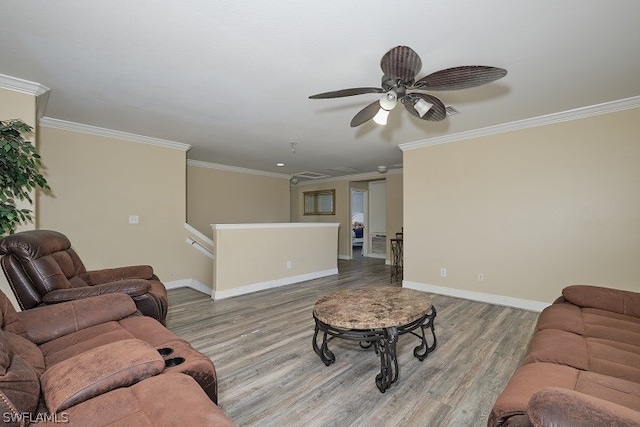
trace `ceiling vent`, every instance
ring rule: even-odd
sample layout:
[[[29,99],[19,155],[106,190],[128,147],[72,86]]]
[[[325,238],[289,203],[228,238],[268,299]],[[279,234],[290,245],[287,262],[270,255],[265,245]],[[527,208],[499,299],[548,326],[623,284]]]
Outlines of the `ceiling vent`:
[[[343,166],[336,166],[338,167],[333,167],[326,169],[333,172],[336,172],[350,174],[354,174],[363,172],[363,170],[351,167]]]
[[[328,178],[331,176],[329,175],[307,171],[303,172],[293,174],[293,176],[310,179],[315,179]]]

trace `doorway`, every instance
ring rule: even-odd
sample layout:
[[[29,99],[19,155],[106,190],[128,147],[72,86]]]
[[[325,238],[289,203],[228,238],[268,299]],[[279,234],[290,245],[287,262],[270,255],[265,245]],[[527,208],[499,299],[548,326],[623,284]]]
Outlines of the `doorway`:
[[[352,188],[351,191],[351,252],[351,259],[359,259],[363,256],[368,253],[368,239],[366,238],[368,209],[368,191],[366,190]]]

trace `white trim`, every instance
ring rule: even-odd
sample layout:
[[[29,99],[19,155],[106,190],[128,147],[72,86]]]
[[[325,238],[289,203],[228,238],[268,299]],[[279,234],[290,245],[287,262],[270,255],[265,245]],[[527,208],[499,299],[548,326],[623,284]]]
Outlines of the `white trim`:
[[[347,255],[342,255],[338,254],[338,259],[343,260],[352,260],[353,258],[351,256]]]
[[[14,77],[2,74],[0,74],[0,88],[2,88],[27,94],[35,96],[39,96],[45,94],[51,90],[47,87],[38,83]]]
[[[637,96],[624,99],[591,106],[578,108],[566,111],[487,127],[479,129],[412,142],[401,144],[398,147],[403,151],[409,151],[415,149],[458,141],[493,135],[552,124],[568,121],[640,107],[640,96]]]
[[[217,300],[224,299],[237,296],[255,292],[279,287],[301,282],[315,279],[338,274],[338,269],[336,268],[326,270],[278,279],[233,288],[219,291],[212,291],[212,299]]]
[[[339,227],[341,223],[320,223],[314,222],[307,223],[301,222],[303,223],[257,223],[235,224],[210,224],[214,230],[228,230],[251,229],[259,229],[304,228],[316,228]]]
[[[185,222],[184,227],[188,232],[204,242],[205,243],[212,247],[214,246],[214,241],[189,224]]]
[[[36,97],[36,118],[39,119],[43,116],[48,102],[50,92],[50,88],[35,82],[29,81],[6,75],[0,74],[0,88],[2,88],[34,96]]]
[[[164,282],[165,287],[167,290],[187,287],[203,293],[209,296],[213,295],[212,294],[212,289],[208,286],[201,282],[195,279],[192,278],[188,279],[184,279],[167,282]]]
[[[187,166],[208,168],[212,169],[225,171],[239,173],[254,175],[271,177],[285,179],[289,180],[291,177],[291,175],[284,174],[271,172],[262,171],[240,167],[221,164],[206,162],[197,160],[187,159]]]
[[[205,246],[199,242],[189,237],[184,241],[188,244],[193,248],[200,252],[206,256],[213,260],[214,259],[213,250]]]
[[[191,145],[182,143],[125,132],[103,128],[46,117],[39,120],[39,125],[45,127],[81,133],[98,136],[151,145],[183,151],[189,151],[192,147]]]
[[[36,96],[36,116],[38,121],[43,117],[48,103],[50,92],[48,89],[47,91],[41,94]]]
[[[444,295],[476,301],[488,303],[503,306],[513,307],[535,312],[540,312],[551,304],[542,302],[492,294],[439,286],[403,280],[402,284],[405,288]]]

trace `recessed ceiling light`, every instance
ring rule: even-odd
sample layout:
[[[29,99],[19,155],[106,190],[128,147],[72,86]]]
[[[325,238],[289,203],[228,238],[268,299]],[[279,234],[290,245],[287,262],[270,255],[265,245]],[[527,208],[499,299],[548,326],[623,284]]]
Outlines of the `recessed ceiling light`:
[[[279,167],[283,167],[286,165],[283,163],[277,163],[277,165],[275,166]]]

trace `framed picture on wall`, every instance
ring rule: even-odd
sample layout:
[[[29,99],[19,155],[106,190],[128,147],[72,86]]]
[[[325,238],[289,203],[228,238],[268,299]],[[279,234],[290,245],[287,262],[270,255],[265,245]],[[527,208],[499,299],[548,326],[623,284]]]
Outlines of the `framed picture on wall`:
[[[331,189],[329,190],[324,190],[305,192],[303,193],[304,199],[304,206],[303,215],[335,215],[335,189]]]

